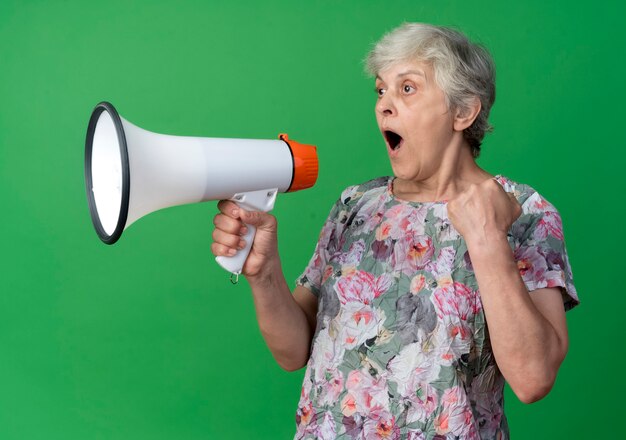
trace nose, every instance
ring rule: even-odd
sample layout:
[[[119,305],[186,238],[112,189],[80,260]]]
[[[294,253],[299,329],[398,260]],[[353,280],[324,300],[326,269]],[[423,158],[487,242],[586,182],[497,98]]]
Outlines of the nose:
[[[389,95],[389,91],[377,100],[375,108],[376,112],[381,116],[390,116],[395,115],[396,111],[391,98]]]

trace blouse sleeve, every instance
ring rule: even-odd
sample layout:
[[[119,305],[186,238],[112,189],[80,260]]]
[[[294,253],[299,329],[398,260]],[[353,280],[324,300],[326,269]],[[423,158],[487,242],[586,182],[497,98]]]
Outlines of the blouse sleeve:
[[[537,289],[549,287],[561,287],[565,310],[569,310],[580,303],[573,281],[573,277],[565,245],[561,217],[556,208],[535,191],[522,205],[523,213],[518,221],[517,230],[523,231],[519,241],[519,245],[515,248],[514,254],[520,274],[529,292]]]
[[[300,277],[296,279],[296,284],[304,287],[310,290],[315,296],[319,296],[321,285],[324,279],[324,271],[330,258],[341,246],[340,242],[343,228],[346,220],[346,206],[344,202],[344,194],[333,206],[321,230],[317,244],[308,265]]]

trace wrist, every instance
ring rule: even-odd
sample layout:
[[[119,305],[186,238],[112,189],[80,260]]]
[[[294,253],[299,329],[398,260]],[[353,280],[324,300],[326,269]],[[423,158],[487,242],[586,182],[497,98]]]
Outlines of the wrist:
[[[507,234],[501,231],[494,231],[490,233],[481,235],[477,234],[474,234],[465,238],[468,251],[472,257],[487,256],[492,258],[496,258],[504,253],[507,254],[513,254],[508,241]]]
[[[252,274],[244,274],[251,287],[258,287],[265,288],[276,284],[276,281],[282,277],[282,270],[279,258],[274,258],[264,263],[258,271]]]
[[[486,229],[482,230],[475,230],[468,233],[463,237],[468,247],[473,247],[477,248],[487,246],[492,246],[496,244],[505,242],[508,243],[507,232],[496,229]]]

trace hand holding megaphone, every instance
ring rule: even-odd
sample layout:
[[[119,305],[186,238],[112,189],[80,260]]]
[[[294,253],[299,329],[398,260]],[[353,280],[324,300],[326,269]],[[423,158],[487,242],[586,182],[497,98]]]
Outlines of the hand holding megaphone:
[[[170,206],[213,200],[230,199],[245,209],[266,212],[272,210],[278,192],[292,192],[313,186],[317,178],[318,168],[316,148],[289,140],[286,135],[280,135],[279,140],[258,140],[175,136],[153,133],[135,126],[121,117],[110,103],[102,102],[94,108],[89,122],[85,150],[85,181],[91,217],[98,236],[104,243],[113,244],[119,239],[123,231],[138,219],[151,212]],[[250,250],[254,235],[254,227],[249,227],[246,239],[247,246],[232,257],[217,257],[218,263],[232,273],[239,274]]]
[[[240,274],[251,249],[256,233],[256,224],[245,223],[245,232],[242,236],[244,246],[233,255],[221,256],[216,257],[216,262],[225,269],[234,274]],[[237,195],[230,199],[235,202],[238,207],[250,211],[256,212],[260,211],[265,213],[269,211],[273,208],[276,197],[276,190],[267,191],[262,190]]]
[[[220,259],[224,257],[230,257],[247,248],[251,248],[242,268],[242,273],[247,276],[255,276],[270,265],[272,259],[278,258],[277,235],[277,220],[272,214],[256,211],[250,211],[243,209],[232,201],[223,200],[218,203],[219,213],[215,215],[213,222],[215,226],[212,236],[213,240],[211,247],[212,252]],[[254,237],[250,233],[250,227],[255,229]]]

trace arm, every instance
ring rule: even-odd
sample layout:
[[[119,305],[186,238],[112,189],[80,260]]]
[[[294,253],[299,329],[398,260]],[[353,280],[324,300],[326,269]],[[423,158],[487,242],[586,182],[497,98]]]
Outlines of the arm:
[[[544,288],[528,293],[507,240],[507,232],[522,210],[513,196],[506,193],[498,183],[490,179],[478,185],[474,185],[449,204],[448,209],[450,220],[465,239],[474,269],[489,330],[492,349],[499,368],[512,389],[521,401],[529,403],[539,400],[549,392],[555,380],[558,369],[566,354],[568,342],[564,308],[560,290],[556,288]]]
[[[243,273],[251,285],[259,327],[268,347],[279,365],[286,370],[294,371],[304,366],[308,360],[310,345],[315,326],[317,307],[317,298],[304,287],[297,287],[292,295],[283,274],[278,253],[276,236],[277,224],[275,217],[267,213],[247,212],[231,202],[221,201],[218,205],[220,212],[214,219],[215,228],[213,235],[212,251],[217,256],[231,256],[242,247],[241,238],[245,228],[242,222],[256,226],[257,230],[252,248],[243,268]]]
[[[544,288],[533,291],[530,295],[520,275],[506,236],[495,239],[492,234],[487,242],[468,241],[468,248],[481,294],[481,298],[489,330],[493,352],[497,363],[503,375],[519,399],[525,403],[532,403],[546,396],[554,384],[558,369],[567,352],[568,340],[564,308],[560,288]]]
[[[281,270],[278,268],[273,274],[266,278],[255,280],[249,280],[252,289],[259,328],[269,348],[278,364],[287,371],[295,371],[305,366],[309,358],[310,346],[315,326],[317,307],[317,298],[307,289],[301,286],[296,287],[292,295],[287,286]]]

